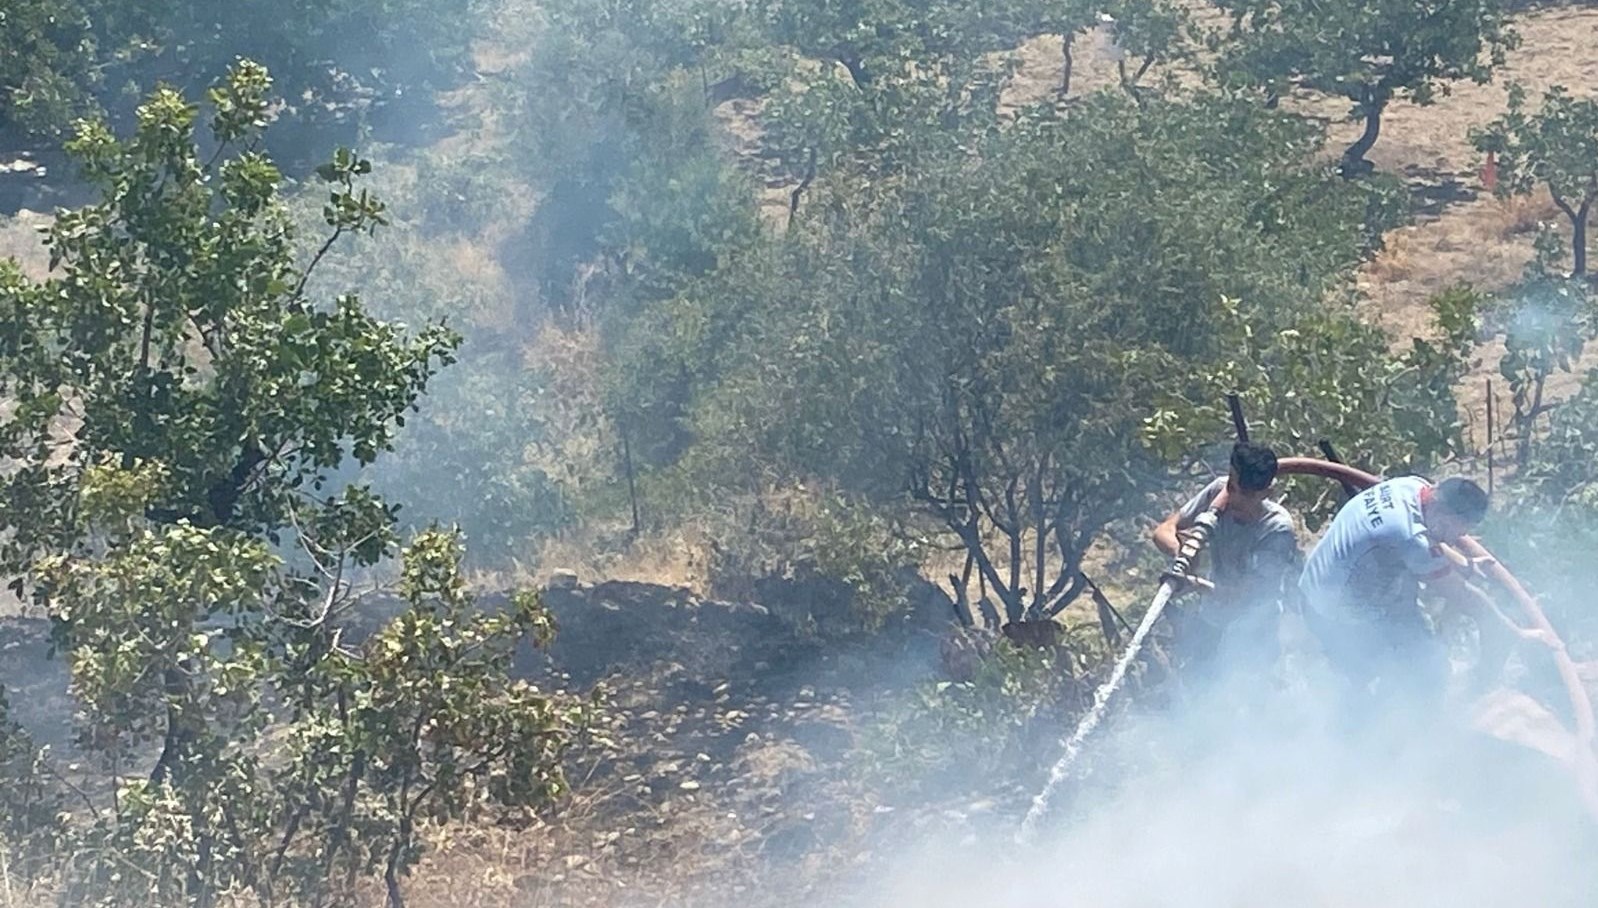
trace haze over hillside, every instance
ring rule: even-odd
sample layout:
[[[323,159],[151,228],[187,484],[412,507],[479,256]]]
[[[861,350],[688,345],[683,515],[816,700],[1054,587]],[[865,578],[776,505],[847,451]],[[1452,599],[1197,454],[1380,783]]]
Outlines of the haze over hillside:
[[[1467,0],[952,2],[769,0],[287,0],[238,6],[116,0],[15,0],[0,22],[0,572],[17,580],[0,609],[0,905],[737,905],[1592,904],[1594,546],[1598,538],[1598,396],[1587,228],[1598,193],[1598,7]],[[1479,537],[1531,592],[1520,599],[1470,563],[1514,623],[1557,637],[1493,650],[1491,614],[1458,619],[1428,599],[1432,628],[1453,659],[1445,705],[1355,716],[1288,592],[1265,674],[1227,657],[1202,677],[1183,629],[1206,595],[1191,585],[1138,653],[1126,646],[1171,565],[1149,530],[1229,465],[1235,393],[1252,437],[1287,457],[1337,454],[1372,474],[1474,477],[1492,496]],[[1130,670],[1029,845],[1012,837],[1121,654]],[[1306,552],[1352,490],[1315,477],[1285,476],[1275,487]]]

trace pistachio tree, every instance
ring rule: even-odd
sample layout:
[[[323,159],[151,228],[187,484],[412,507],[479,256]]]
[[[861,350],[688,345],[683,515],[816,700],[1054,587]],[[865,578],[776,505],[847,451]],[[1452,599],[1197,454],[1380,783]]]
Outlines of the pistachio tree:
[[[1495,192],[1501,197],[1528,194],[1540,186],[1546,187],[1571,227],[1572,277],[1582,277],[1587,273],[1588,228],[1594,202],[1598,200],[1598,99],[1573,96],[1565,86],[1553,86],[1544,93],[1541,107],[1534,112],[1528,109],[1525,87],[1513,85],[1510,89],[1508,111],[1482,129],[1473,130],[1472,139],[1479,151],[1496,154],[1500,177]]]
[[[1353,0],[1331,3],[1303,0],[1217,0],[1218,7],[1232,18],[1217,69],[1228,83],[1260,86],[1275,97],[1298,85],[1348,99],[1351,118],[1364,122],[1362,134],[1342,153],[1343,172],[1354,175],[1371,169],[1366,156],[1379,137],[1384,113],[1392,99],[1404,97],[1418,104],[1429,104],[1454,81],[1464,79],[1484,83],[1516,40],[1503,4],[1496,0]]]
[[[510,678],[511,652],[520,640],[546,641],[552,626],[534,597],[519,597],[502,614],[482,614],[462,584],[459,543],[449,531],[427,531],[404,545],[394,528],[396,509],[364,487],[335,481],[336,470],[377,460],[458,342],[441,324],[414,331],[373,318],[356,296],[313,299],[306,280],[343,237],[382,226],[385,206],[358,183],[371,164],[345,150],[317,172],[326,192],[325,235],[305,261],[281,197],[283,178],[257,147],[273,106],[266,70],[244,61],[208,94],[210,149],[202,153],[200,109],[170,88],[151,94],[125,140],[99,122],[82,122],[70,147],[101,200],[59,215],[47,233],[52,274],[34,281],[13,262],[0,263],[0,455],[9,465],[0,480],[0,567],[52,622],[51,645],[70,669],[75,738],[93,778],[73,781],[0,717],[5,788],[26,808],[64,785],[84,802],[60,823],[36,810],[9,816],[6,844],[34,856],[59,841],[55,862],[32,861],[75,904],[214,904],[225,895],[340,903],[367,873],[383,875],[392,905],[402,903],[401,877],[420,855],[419,822],[453,819],[485,805],[541,805],[562,791],[558,758],[573,725],[567,702]],[[401,555],[398,616],[371,633],[354,630],[354,574]]]
[[[1214,96],[1133,99],[1120,91],[1089,96],[1065,111],[1036,110],[982,142],[977,155],[920,161],[899,180],[863,193],[855,182],[825,183],[810,217],[659,306],[632,334],[625,367],[652,423],[683,432],[694,440],[679,466],[710,488],[781,481],[821,481],[906,519],[916,514],[966,557],[950,592],[984,587],[1008,621],[1054,616],[1082,592],[1081,560],[1110,522],[1140,512],[1147,494],[1164,486],[1166,462],[1217,436],[1224,422],[1162,448],[1143,430],[1165,410],[1188,413],[1224,393],[1216,378],[1231,361],[1266,370],[1289,360],[1311,370],[1320,350],[1345,359],[1335,381],[1353,382],[1388,357],[1376,332],[1360,333],[1350,312],[1322,308],[1362,255],[1369,200],[1363,187],[1336,180],[1310,162],[1321,137],[1304,121]],[[1370,432],[1402,432],[1375,393],[1349,401]],[[685,376],[693,399],[678,412],[649,379],[660,374]]]

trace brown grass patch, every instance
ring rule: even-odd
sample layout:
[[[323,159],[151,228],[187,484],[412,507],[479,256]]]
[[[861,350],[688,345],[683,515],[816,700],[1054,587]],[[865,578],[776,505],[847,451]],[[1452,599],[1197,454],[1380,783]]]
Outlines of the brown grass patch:
[[[1543,223],[1559,223],[1563,216],[1546,190],[1540,190],[1532,194],[1495,200],[1494,211],[1482,220],[1494,222],[1490,225],[1496,228],[1496,238],[1502,240],[1527,234],[1534,234]]]
[[[525,571],[521,577],[540,583],[546,582],[554,571],[567,569],[585,581],[610,580],[632,581],[686,589],[699,596],[708,596],[710,549],[707,541],[691,528],[651,532],[632,540],[626,524],[611,523],[589,525],[544,541],[538,547],[534,568]]]
[[[47,276],[49,259],[39,229],[51,222],[50,216],[23,209],[11,218],[0,217],[0,259],[15,259],[30,278],[40,280]]]

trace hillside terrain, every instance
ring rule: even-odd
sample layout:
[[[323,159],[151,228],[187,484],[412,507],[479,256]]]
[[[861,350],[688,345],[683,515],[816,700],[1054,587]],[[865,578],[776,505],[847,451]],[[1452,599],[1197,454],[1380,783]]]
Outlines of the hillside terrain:
[[[634,275],[626,264],[584,262],[569,309],[551,313],[523,252],[540,210],[551,198],[528,177],[498,171],[528,138],[507,120],[500,91],[529,60],[509,34],[475,47],[476,78],[444,98],[456,130],[421,148],[378,154],[377,192],[390,201],[393,224],[375,240],[356,236],[348,259],[333,257],[308,285],[314,292],[358,285],[378,313],[422,325],[446,317],[465,331],[460,380],[444,372],[442,397],[419,408],[445,430],[414,448],[395,443],[408,471],[379,478],[431,497],[415,510],[427,520],[457,521],[504,556],[467,562],[474,587],[493,599],[512,586],[537,586],[560,630],[548,650],[516,649],[514,674],[546,691],[596,696],[599,708],[565,755],[570,796],[490,822],[421,824],[427,852],[405,880],[408,903],[423,906],[783,906],[867,903],[915,846],[953,842],[963,861],[1004,867],[1012,827],[1056,758],[1058,736],[1088,700],[1115,630],[1086,595],[1064,612],[1065,644],[1027,651],[997,674],[1006,696],[985,700],[965,657],[991,653],[996,633],[952,630],[957,611],[947,580],[989,594],[958,546],[917,548],[919,576],[882,572],[912,591],[903,608],[870,633],[831,633],[827,585],[806,586],[803,570],[832,552],[767,558],[756,517],[780,526],[769,538],[819,519],[806,487],[761,474],[759,495],[706,502],[689,484],[698,473],[640,469],[643,507],[632,473],[648,454],[609,411],[617,379],[603,370],[610,343],[593,301]],[[1522,41],[1488,85],[1457,82],[1431,105],[1394,101],[1370,158],[1380,173],[1401,178],[1411,214],[1356,271],[1356,312],[1402,352],[1414,338],[1440,335],[1430,300],[1462,282],[1491,295],[1522,282],[1541,226],[1568,229],[1546,192],[1504,200],[1491,196],[1469,134],[1506,110],[1506,83],[1598,94],[1598,9],[1579,4],[1529,8],[1513,18]],[[0,683],[12,693],[14,716],[59,755],[77,760],[66,666],[48,657],[49,622],[10,599],[0,605]],[[782,225],[807,182],[770,164],[754,100],[734,97],[715,108],[719,147],[751,174],[764,222]],[[1136,515],[1107,528],[1082,561],[1112,604],[1135,621],[1154,577],[1140,548],[1144,514],[1166,506],[1143,495]],[[39,236],[52,195],[33,171],[0,172],[0,252],[37,280],[49,271]],[[1454,387],[1467,441],[1464,464],[1485,447],[1486,387],[1502,395],[1503,340],[1484,329]],[[1017,69],[1000,102],[1010,110],[1051,98],[1062,76],[1060,39],[1044,36],[1013,51]],[[1075,40],[1073,95],[1117,84],[1116,50],[1101,27]],[[1343,103],[1301,91],[1283,105],[1331,122],[1327,156],[1359,134]],[[1139,663],[1134,682],[1152,710],[1183,699],[1159,654]],[[857,527],[839,518],[851,550],[914,535],[902,525]],[[1549,380],[1551,404],[1573,396],[1598,350]],[[771,569],[767,585],[727,582],[737,558]],[[16,890],[5,880],[0,906],[45,904],[53,893]],[[318,227],[320,192],[293,201],[294,217]],[[483,478],[461,464],[478,458],[513,475]],[[549,528],[527,503],[560,501]],[[752,554],[726,551],[727,535],[747,537]],[[658,514],[683,503],[694,519],[678,523]],[[362,883],[374,905],[386,895],[377,878]],[[496,504],[471,522],[460,517],[495,495]],[[1030,683],[1045,692],[1032,699],[1007,696]],[[1187,74],[1154,66],[1147,80]],[[951,685],[970,700],[938,700]],[[690,466],[714,474],[720,460]]]
[[[853,657],[865,678],[816,662],[792,671],[804,697],[790,707],[763,701],[752,710],[740,690],[765,685],[768,668],[728,678],[710,699],[752,725],[732,756],[704,760],[720,729],[703,724],[703,700],[629,672],[618,730],[643,730],[656,746],[620,778],[639,792],[589,800],[552,823],[564,833],[529,846],[517,833],[481,832],[439,854],[434,865],[457,898],[470,890],[485,904],[518,904],[496,851],[526,865],[532,879],[562,881],[535,890],[552,905],[586,892],[591,904],[638,897],[638,904],[830,904],[855,883],[886,870],[881,853],[891,855],[908,840],[975,834],[983,815],[1008,799],[1011,811],[1026,793],[1021,781],[1038,779],[1037,766],[994,792],[906,810],[882,803],[887,791],[863,785],[847,767],[850,750],[860,747],[861,722],[879,708],[867,692],[912,665],[929,678],[940,670],[924,656],[900,655],[891,639],[880,652]],[[1402,176],[1412,195],[1416,223],[1389,232],[1374,259],[1359,271],[1360,311],[1398,339],[1432,332],[1431,295],[1463,281],[1492,292],[1514,285],[1533,256],[1532,239],[1538,224],[1560,222],[1547,195],[1498,201],[1482,189],[1480,159],[1466,135],[1502,112],[1509,80],[1539,91],[1554,83],[1598,89],[1598,10],[1556,6],[1516,17],[1523,42],[1490,85],[1457,84],[1434,104],[1394,103],[1372,156],[1379,169]],[[1059,81],[1059,40],[1042,38],[1024,48],[1009,100],[1018,104],[1050,96]],[[1097,29],[1077,39],[1075,90],[1115,85],[1110,44]],[[1460,382],[1460,399],[1474,434],[1480,431],[1484,382],[1495,377],[1501,341],[1481,346],[1475,366]],[[645,786],[667,807],[648,806],[649,821],[608,842],[604,816],[632,817]],[[1342,104],[1303,97],[1294,102],[1328,120],[1342,120]],[[1114,577],[1114,597],[1131,606],[1145,589]],[[695,571],[656,563],[634,575],[692,577]],[[774,218],[784,213],[788,185],[772,187],[766,211]],[[745,131],[735,109],[726,118],[747,151],[759,135]],[[690,793],[672,791],[672,772],[696,773]],[[1340,121],[1332,130],[1330,144],[1352,140],[1358,128]],[[1573,392],[1579,376],[1567,373],[1552,388],[1559,397]],[[589,836],[606,843],[596,854],[582,845]],[[665,660],[653,670],[678,673],[680,665]]]

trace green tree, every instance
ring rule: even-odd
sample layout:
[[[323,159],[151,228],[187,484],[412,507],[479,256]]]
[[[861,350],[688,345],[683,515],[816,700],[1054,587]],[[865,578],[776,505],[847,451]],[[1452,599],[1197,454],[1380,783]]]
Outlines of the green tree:
[[[1351,117],[1364,121],[1364,132],[1342,155],[1344,173],[1363,173],[1371,168],[1366,156],[1380,134],[1383,114],[1392,98],[1403,96],[1418,104],[1430,104],[1438,93],[1448,91],[1448,82],[1462,78],[1484,83],[1516,40],[1498,0],[1433,0],[1417,3],[1406,0],[1354,0],[1327,4],[1315,0],[1218,0],[1219,7],[1231,16],[1232,23],[1219,67],[1224,82],[1262,86],[1274,98],[1296,84],[1349,99]]]
[[[47,129],[69,122],[80,110],[92,76],[88,14],[80,5],[54,0],[19,0],[0,11],[0,131]]]
[[[1585,282],[1551,275],[1537,263],[1528,269],[1527,279],[1498,300],[1495,326],[1503,338],[1505,350],[1498,367],[1509,388],[1514,409],[1510,419],[1516,444],[1516,463],[1524,468],[1530,462],[1540,420],[1558,405],[1548,392],[1548,384],[1557,372],[1572,373],[1593,333],[1592,305]]]
[[[212,154],[198,149],[199,109],[165,88],[139,108],[134,136],[119,141],[103,123],[85,122],[70,146],[102,201],[59,215],[48,234],[53,276],[34,282],[12,262],[0,263],[0,392],[10,403],[0,420],[0,453],[10,465],[0,482],[1,567],[50,614],[54,649],[66,657],[78,708],[77,737],[99,774],[86,813],[69,816],[55,872],[69,902],[210,905],[227,892],[341,902],[362,873],[382,872],[393,904],[401,904],[400,878],[419,856],[418,820],[448,820],[484,804],[540,805],[561,791],[558,759],[571,726],[567,704],[509,678],[512,651],[520,639],[548,640],[549,619],[533,598],[519,597],[505,614],[482,615],[462,586],[459,546],[449,532],[424,532],[403,549],[399,616],[362,641],[349,626],[353,571],[383,563],[399,547],[394,508],[361,486],[334,483],[337,468],[378,459],[457,341],[442,325],[412,333],[372,317],[354,296],[318,301],[305,292],[309,275],[343,236],[382,225],[384,205],[356,184],[370,163],[344,150],[318,172],[328,191],[326,240],[302,267],[274,165],[255,148],[272,102],[266,70],[246,61],[210,92]],[[6,769],[27,770],[26,748],[6,731]],[[6,784],[21,792],[44,781],[36,770]],[[25,831],[30,841],[63,833],[42,822]]]
[[[1587,230],[1594,202],[1598,200],[1598,99],[1573,97],[1564,86],[1554,86],[1545,92],[1540,110],[1528,112],[1524,87],[1510,86],[1508,111],[1484,128],[1472,130],[1472,140],[1480,152],[1497,154],[1500,177],[1496,192],[1501,197],[1530,193],[1539,185],[1547,186],[1557,207],[1565,214],[1571,225],[1572,276],[1579,278],[1587,274]]]
[[[508,90],[517,128],[515,165],[542,194],[523,240],[528,252],[523,270],[539,292],[545,311],[570,316],[600,297],[622,302],[669,294],[676,280],[714,268],[719,253],[747,238],[753,230],[753,188],[725,157],[712,109],[718,82],[742,71],[728,57],[745,45],[742,23],[724,4],[696,1],[666,4],[621,0],[599,3],[564,0],[550,4],[529,39],[537,49]]]
[[[1000,0],[994,3],[970,4],[935,0],[931,2],[907,2],[903,0],[870,0],[854,3],[820,2],[767,2],[760,8],[773,43],[790,47],[804,57],[841,64],[856,87],[862,90],[877,78],[903,70],[907,63],[946,58],[969,60],[990,52],[1012,49],[1022,39],[1038,33],[1045,16],[1042,4],[1025,0]]]
[[[0,810],[4,811],[0,824],[0,860],[4,861],[8,872],[26,880],[41,875],[59,846],[62,829],[61,817],[66,807],[61,786],[50,774],[48,749],[39,746],[23,727],[11,717],[11,706],[4,690],[0,688],[0,776],[6,783],[0,790]]]
[[[292,0],[280,3],[219,4],[195,0],[19,0],[0,11],[0,129],[49,138],[69,133],[75,116],[104,109],[121,119],[148,89],[167,83],[184,90],[198,90],[204,73],[218,72],[241,56],[259,60],[278,74],[291,117],[301,126],[325,130],[330,122],[359,120],[374,111],[402,103],[408,107],[398,119],[419,119],[432,90],[457,83],[469,70],[469,42],[484,6],[472,0]],[[314,140],[316,130],[307,128],[294,137],[301,143]]]
[[[782,162],[788,178],[799,183],[789,207],[798,207],[799,195],[821,173],[835,171],[869,183],[944,155],[971,153],[999,123],[999,99],[1019,63],[1010,52],[1025,38],[1056,33],[1065,39],[1061,95],[1069,93],[1075,35],[1112,16],[1118,44],[1140,62],[1134,73],[1121,69],[1122,84],[1130,91],[1154,63],[1180,53],[1187,20],[1181,8],[1164,0],[1083,0],[1061,4],[1022,0],[983,4],[935,3],[911,4],[890,0],[861,4],[773,4],[764,39],[783,51],[762,115],[768,149]]]
[[[682,425],[695,442],[681,468],[708,484],[818,477],[900,514],[916,511],[939,522],[968,555],[954,592],[979,576],[1012,621],[1054,615],[1082,591],[1081,559],[1109,521],[1136,512],[1165,471],[1141,432],[1173,395],[1192,410],[1216,397],[1215,369],[1234,359],[1254,365],[1287,353],[1278,339],[1300,330],[1334,353],[1356,323],[1349,314],[1320,314],[1324,295],[1339,285],[1363,251],[1366,189],[1330,179],[1307,163],[1319,135],[1302,121],[1210,97],[1177,100],[1097,95],[1061,113],[1038,109],[986,142],[975,157],[939,160],[866,197],[852,181],[824,184],[817,209],[797,228],[698,282],[639,322],[627,360],[640,400],[655,400],[642,379],[657,374],[686,375],[693,401],[682,421],[665,408],[657,422]],[[1370,432],[1403,432],[1369,400],[1360,401]],[[1349,355],[1345,378],[1370,367]],[[1372,333],[1364,350],[1385,358]],[[1222,307],[1227,299],[1245,301],[1234,315]]]
[[[1482,299],[1465,289],[1432,300],[1441,338],[1433,340],[1412,338],[1409,351],[1394,355],[1389,337],[1378,327],[1364,323],[1349,306],[1333,301],[1290,320],[1278,330],[1262,331],[1248,325],[1248,311],[1236,300],[1222,300],[1214,316],[1225,325],[1231,348],[1199,373],[1198,387],[1235,390],[1246,401],[1251,433],[1286,455],[1314,455],[1320,439],[1332,440],[1339,452],[1357,464],[1383,474],[1428,470],[1433,463],[1463,451],[1454,387],[1463,376],[1476,340],[1475,312]],[[1211,442],[1230,417],[1218,393],[1206,399],[1168,389],[1159,392],[1157,408],[1144,427],[1146,441],[1169,461],[1177,462]],[[1289,482],[1289,497],[1312,524],[1331,517],[1341,503],[1323,480]]]
[[[1598,396],[1598,379],[1590,369],[1583,377],[1578,391],[1548,412],[1546,428],[1529,447],[1525,461],[1507,482],[1508,488],[1502,497],[1504,513],[1487,526],[1487,542],[1506,564],[1512,564],[1524,583],[1538,591],[1539,600],[1560,632],[1581,647],[1582,657],[1591,659],[1590,641],[1598,629],[1591,606],[1591,591],[1598,578],[1588,554],[1598,542]]]

